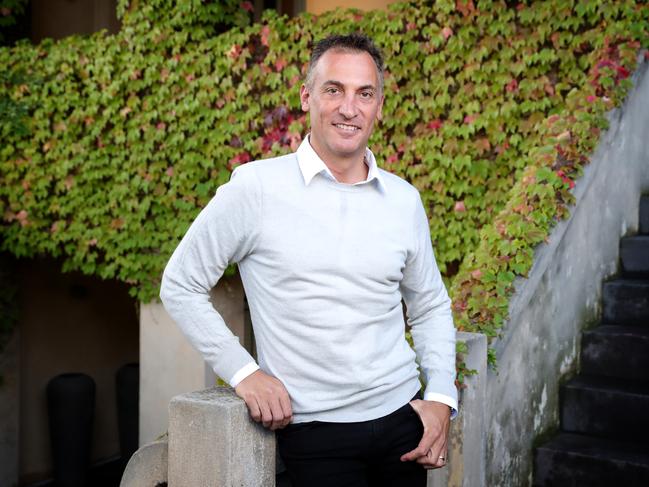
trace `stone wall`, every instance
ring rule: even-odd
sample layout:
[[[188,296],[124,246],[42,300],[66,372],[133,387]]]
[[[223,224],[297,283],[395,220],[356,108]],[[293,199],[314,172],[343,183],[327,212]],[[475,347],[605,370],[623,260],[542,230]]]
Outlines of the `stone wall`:
[[[534,264],[527,278],[516,283],[516,291],[510,303],[510,317],[500,338],[493,344],[498,356],[498,370],[489,372],[487,388],[486,423],[487,427],[487,485],[531,485],[533,446],[541,437],[549,435],[558,427],[559,384],[578,370],[581,331],[597,322],[601,313],[601,282],[616,273],[618,268],[618,247],[620,237],[636,232],[638,227],[638,208],[640,195],[649,191],[649,83],[648,62],[643,61],[633,76],[634,85],[624,105],[609,114],[610,125],[574,190],[576,205],[571,211],[570,218],[559,223],[552,232],[548,241],[537,249]]]

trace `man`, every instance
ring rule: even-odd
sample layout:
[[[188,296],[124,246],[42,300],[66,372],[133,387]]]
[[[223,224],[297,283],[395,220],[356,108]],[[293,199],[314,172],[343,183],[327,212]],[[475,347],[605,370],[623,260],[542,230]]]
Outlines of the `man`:
[[[294,486],[425,486],[427,469],[445,465],[450,415],[458,408],[455,385],[455,336],[449,300],[434,259],[426,215],[417,190],[398,177],[379,169],[367,143],[375,122],[382,118],[383,94],[383,61],[379,50],[362,34],[324,38],[313,50],[306,81],[300,92],[302,109],[310,114],[311,131],[294,154],[241,165],[196,219],[169,262],[163,278],[161,296],[168,311],[219,376],[227,380],[246,403],[254,420],[277,432],[279,450]],[[237,262],[249,302],[260,365],[242,348],[210,303],[208,294],[230,262]],[[405,341],[401,298],[405,301],[417,355]],[[419,398],[420,385],[416,357],[426,382],[423,400]]]

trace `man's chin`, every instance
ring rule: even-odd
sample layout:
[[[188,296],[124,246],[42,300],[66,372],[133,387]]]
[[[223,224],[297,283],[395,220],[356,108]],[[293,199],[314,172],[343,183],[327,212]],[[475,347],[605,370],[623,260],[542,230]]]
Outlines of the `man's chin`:
[[[353,157],[359,154],[364,152],[366,145],[353,144],[355,145],[339,145],[334,148],[335,153],[340,157],[346,158]]]
[[[347,137],[337,138],[331,146],[340,154],[344,153],[349,155],[353,155],[365,149],[368,141],[360,137],[356,136],[354,137]]]

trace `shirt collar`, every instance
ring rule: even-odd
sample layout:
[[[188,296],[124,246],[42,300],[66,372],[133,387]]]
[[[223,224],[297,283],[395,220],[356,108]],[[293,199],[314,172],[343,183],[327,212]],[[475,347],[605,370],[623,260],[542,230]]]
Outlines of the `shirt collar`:
[[[296,152],[299,166],[306,185],[308,186],[316,174],[322,174],[332,180],[338,182],[324,162],[317,154],[310,144],[308,134],[298,148]],[[364,160],[368,168],[368,174],[366,180],[352,184],[357,185],[366,184],[375,179],[383,192],[385,189],[385,185],[377,165],[376,160],[372,152],[367,147]]]

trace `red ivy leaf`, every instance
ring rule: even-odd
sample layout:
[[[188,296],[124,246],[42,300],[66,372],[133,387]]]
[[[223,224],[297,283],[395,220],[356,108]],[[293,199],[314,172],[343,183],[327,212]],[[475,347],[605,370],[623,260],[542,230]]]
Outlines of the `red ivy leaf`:
[[[465,124],[471,124],[477,119],[477,115],[473,114],[474,115],[469,115],[465,116],[464,121]]]
[[[261,44],[267,47],[269,46],[268,38],[270,33],[270,29],[268,25],[264,25],[261,30]]]
[[[443,126],[443,122],[439,119],[435,119],[428,123],[428,128],[432,130],[438,130]]]
[[[228,56],[233,59],[234,59],[238,58],[242,51],[242,47],[236,44],[233,44],[228,54]]]
[[[475,12],[475,7],[473,1],[474,0],[456,0],[456,10],[458,10],[464,17],[469,16],[474,10]]]
[[[622,66],[618,66],[617,69],[618,77],[622,79],[626,79],[630,74],[629,70]]]
[[[572,189],[575,187],[575,182],[567,176],[563,170],[559,170],[555,173],[562,179],[563,182],[568,184],[569,188]]]
[[[287,65],[288,64],[286,60],[282,58],[279,58],[275,63],[275,67],[278,72],[284,69]]]
[[[236,155],[232,158],[229,160],[228,165],[230,169],[233,169],[235,165],[240,164],[242,164],[250,161],[251,157],[249,153],[245,151]]]

